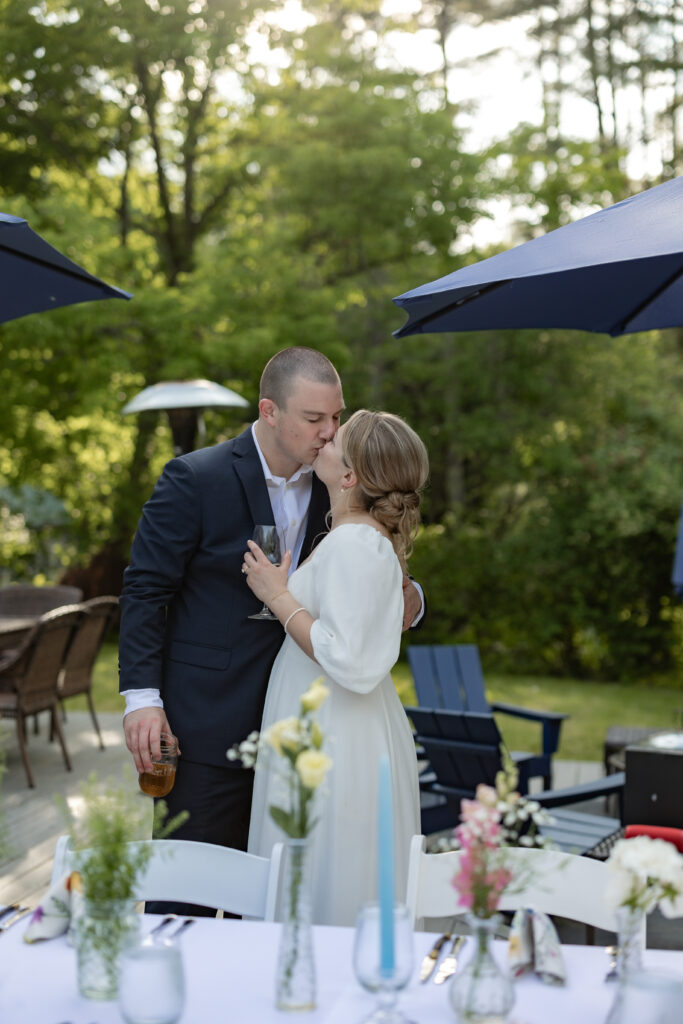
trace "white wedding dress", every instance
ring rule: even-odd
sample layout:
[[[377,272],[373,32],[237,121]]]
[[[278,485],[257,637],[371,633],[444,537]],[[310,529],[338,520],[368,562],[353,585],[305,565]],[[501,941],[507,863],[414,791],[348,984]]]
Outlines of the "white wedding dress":
[[[325,737],[324,749],[334,762],[317,800],[318,822],[311,835],[311,874],[314,923],[353,926],[360,904],[378,898],[377,833],[377,797],[380,756],[388,754],[392,774],[394,827],[396,899],[405,900],[410,838],[421,830],[416,755],[411,730],[389,674],[399,655],[403,608],[401,567],[390,541],[371,525],[348,524],[337,527],[321,541],[310,558],[289,577],[289,590],[314,618],[310,636],[317,663],[312,660],[287,636],[272,668],[264,709],[263,730],[281,718],[299,714],[299,697],[322,674],[331,693],[315,713]],[[253,853],[268,857],[273,845],[284,838],[267,811],[270,804],[288,805],[280,778],[272,768],[272,752],[256,769],[248,848]]]

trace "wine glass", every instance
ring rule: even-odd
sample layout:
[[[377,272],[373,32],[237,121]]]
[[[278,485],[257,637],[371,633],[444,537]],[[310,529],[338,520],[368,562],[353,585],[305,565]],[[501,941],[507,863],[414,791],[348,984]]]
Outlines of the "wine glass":
[[[394,964],[391,971],[381,967],[380,936],[380,909],[378,903],[370,903],[363,906],[359,912],[357,920],[353,956],[354,970],[358,981],[366,990],[378,994],[378,1006],[366,1020],[364,1024],[412,1024],[405,1016],[395,1008],[398,992],[408,984],[413,972],[413,930],[408,908],[401,904],[394,904]]]
[[[276,527],[271,524],[261,524],[255,526],[251,539],[259,546],[269,561],[274,565],[279,565],[282,557],[279,533]],[[278,619],[264,602],[262,609],[257,613],[248,616],[248,619],[273,621]]]

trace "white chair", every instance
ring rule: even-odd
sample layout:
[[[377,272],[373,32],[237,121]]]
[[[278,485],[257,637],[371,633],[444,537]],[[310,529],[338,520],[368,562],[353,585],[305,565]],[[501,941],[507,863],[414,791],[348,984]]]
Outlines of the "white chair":
[[[152,856],[135,889],[134,900],[164,900],[213,907],[250,918],[273,921],[275,917],[283,844],[274,845],[270,858],[264,858],[233,849],[201,842],[168,839],[141,841],[151,844]],[[75,867],[76,855],[69,836],[63,835],[58,839],[53,863],[52,884]]]
[[[603,902],[608,870],[605,863],[584,857],[551,850],[511,847],[506,850],[506,865],[521,879],[522,885],[513,887],[513,892],[503,892],[498,909],[510,911],[529,906],[547,914],[565,918],[613,932],[617,931],[616,914]],[[443,918],[465,914],[465,908],[458,905],[456,891],[450,882],[457,870],[461,853],[457,851],[437,854],[426,854],[424,836],[413,836],[411,844],[406,900],[415,927],[421,927],[425,918]]]

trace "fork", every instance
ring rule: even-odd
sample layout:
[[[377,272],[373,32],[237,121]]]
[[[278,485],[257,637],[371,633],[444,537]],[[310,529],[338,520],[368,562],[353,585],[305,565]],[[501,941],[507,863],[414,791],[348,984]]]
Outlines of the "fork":
[[[185,919],[180,925],[179,927],[172,932],[170,937],[174,939],[178,938],[184,930],[185,930],[195,923],[196,919],[191,917]]]
[[[147,945],[151,945],[155,943],[158,936],[165,928],[177,920],[178,915],[173,913],[168,915],[167,915],[157,924],[153,927],[143,940],[143,944]]]

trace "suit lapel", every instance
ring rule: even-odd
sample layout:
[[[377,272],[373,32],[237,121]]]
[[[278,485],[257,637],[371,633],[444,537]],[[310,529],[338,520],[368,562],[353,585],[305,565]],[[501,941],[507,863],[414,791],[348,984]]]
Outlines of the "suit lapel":
[[[325,516],[329,509],[329,497],[326,486],[313,473],[311,497],[307,521],[307,527],[300,558],[300,563],[305,560],[322,537],[326,531]]]
[[[233,447],[233,453],[236,457],[233,463],[235,471],[241,483],[254,524],[274,524],[274,519],[267,488],[260,459],[252,435],[250,427],[234,440]]]

